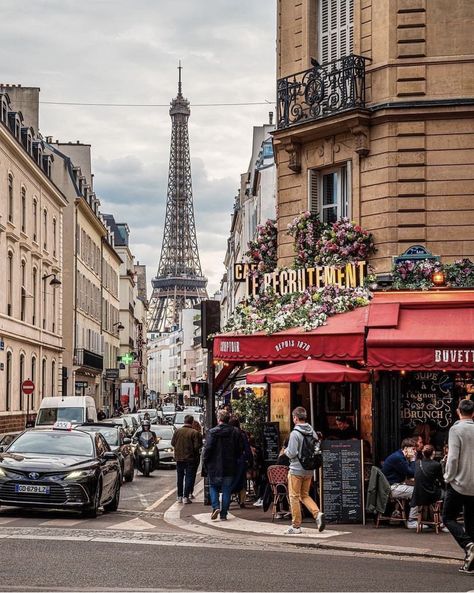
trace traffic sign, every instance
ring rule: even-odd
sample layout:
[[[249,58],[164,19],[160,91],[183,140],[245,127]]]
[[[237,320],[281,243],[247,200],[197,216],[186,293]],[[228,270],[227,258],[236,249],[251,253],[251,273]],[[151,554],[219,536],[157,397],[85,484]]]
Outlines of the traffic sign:
[[[22,384],[22,390],[24,394],[29,395],[33,393],[35,388],[35,387],[34,383],[30,380],[24,380]]]

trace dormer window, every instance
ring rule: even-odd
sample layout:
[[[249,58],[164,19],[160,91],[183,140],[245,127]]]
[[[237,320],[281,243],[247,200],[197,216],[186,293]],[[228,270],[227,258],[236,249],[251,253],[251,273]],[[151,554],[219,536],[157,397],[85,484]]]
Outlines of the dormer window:
[[[41,142],[40,141],[36,141],[34,142],[33,143],[33,156],[37,164],[41,167],[42,167],[43,147]]]
[[[51,175],[51,170],[53,157],[50,155],[43,155],[42,158],[42,166],[43,170],[48,177],[52,176]]]
[[[7,97],[4,95],[0,95],[0,117],[1,121],[5,124],[7,124],[9,107]]]
[[[32,151],[33,139],[31,131],[31,128],[22,127],[21,130],[21,137],[22,143],[26,151],[31,155],[33,154]]]

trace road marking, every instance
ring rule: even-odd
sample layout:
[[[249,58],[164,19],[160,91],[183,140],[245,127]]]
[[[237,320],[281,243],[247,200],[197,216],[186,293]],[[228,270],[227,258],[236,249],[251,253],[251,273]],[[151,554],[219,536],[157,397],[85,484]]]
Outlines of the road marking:
[[[193,518],[207,525],[211,525],[217,528],[265,535],[273,535],[284,536],[290,539],[298,538],[313,539],[325,539],[336,536],[344,535],[351,532],[331,530],[328,529],[323,532],[319,532],[315,529],[303,529],[301,534],[296,535],[285,534],[285,530],[283,526],[238,518],[230,513],[228,515],[228,521],[212,521],[209,513],[201,513],[203,514],[193,515]]]
[[[12,517],[8,518],[4,517],[6,518],[0,518],[0,525],[5,525],[12,522],[16,520],[16,517]]]
[[[178,489],[174,488],[168,492],[161,497],[152,504],[145,509],[145,511],[151,511],[158,507],[161,503],[174,493]]]
[[[54,519],[43,522],[39,524],[40,526],[51,527],[71,527],[83,523],[83,519]]]
[[[139,531],[143,531],[151,529],[155,529],[155,525],[149,523],[139,518],[135,518],[121,523],[115,523],[112,525],[107,527],[107,529]]]

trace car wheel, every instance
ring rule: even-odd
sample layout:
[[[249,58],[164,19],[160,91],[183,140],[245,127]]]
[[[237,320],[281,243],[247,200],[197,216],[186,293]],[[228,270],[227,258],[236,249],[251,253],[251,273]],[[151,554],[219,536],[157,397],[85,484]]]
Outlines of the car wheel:
[[[91,507],[85,509],[82,513],[83,516],[89,518],[96,518],[99,510],[101,497],[101,483],[99,482],[96,489]]]
[[[150,459],[145,459],[143,463],[143,474],[146,478],[147,477],[150,475],[150,471],[151,465]]]
[[[120,476],[118,476],[115,489],[114,496],[110,502],[104,505],[104,511],[107,512],[112,512],[117,511],[119,505],[120,497]]]

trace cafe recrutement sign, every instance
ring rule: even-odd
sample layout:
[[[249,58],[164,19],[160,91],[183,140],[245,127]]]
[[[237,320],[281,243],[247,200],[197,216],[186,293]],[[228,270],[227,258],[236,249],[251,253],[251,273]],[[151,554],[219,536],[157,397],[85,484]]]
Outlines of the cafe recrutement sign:
[[[276,295],[282,296],[297,292],[303,292],[309,288],[322,288],[326,286],[338,286],[342,288],[354,288],[363,286],[367,275],[367,261],[355,262],[339,266],[318,266],[295,269],[278,269],[271,272],[255,275],[251,273],[256,269],[256,265],[245,263],[234,263],[234,278],[236,282],[246,282],[246,297],[256,296],[270,287]]]

